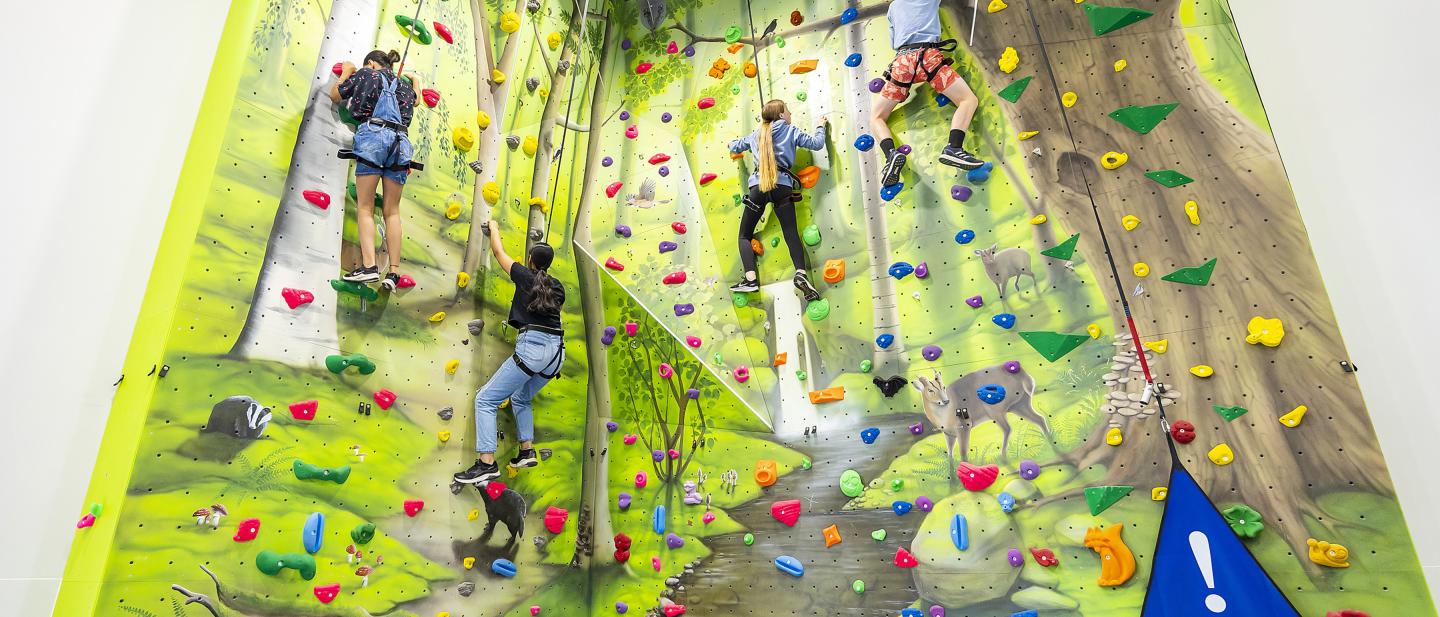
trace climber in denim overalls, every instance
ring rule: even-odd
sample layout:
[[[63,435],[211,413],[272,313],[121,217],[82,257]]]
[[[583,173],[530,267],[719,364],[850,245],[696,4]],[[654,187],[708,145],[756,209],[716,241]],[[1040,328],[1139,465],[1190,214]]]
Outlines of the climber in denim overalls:
[[[346,106],[358,123],[352,148],[340,151],[342,158],[354,158],[358,229],[362,263],[342,278],[348,281],[367,283],[381,282],[383,287],[392,290],[401,282],[398,271],[403,237],[398,208],[403,187],[412,168],[420,168],[412,162],[413,148],[407,133],[416,100],[416,88],[390,70],[401,59],[395,51],[386,52],[375,50],[366,56],[363,68],[357,69],[349,62],[343,63],[340,78],[331,90],[331,99],[337,102],[345,101]],[[375,253],[374,196],[378,186],[383,186],[383,205],[389,273],[381,280]]]

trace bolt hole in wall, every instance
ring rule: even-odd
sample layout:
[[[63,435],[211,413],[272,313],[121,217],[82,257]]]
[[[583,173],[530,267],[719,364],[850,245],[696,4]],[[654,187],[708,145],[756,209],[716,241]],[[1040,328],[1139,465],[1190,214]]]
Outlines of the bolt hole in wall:
[[[585,386],[597,374],[609,375],[608,409],[555,411],[556,402],[539,399],[541,444],[551,455],[539,467],[505,480],[525,504],[494,515],[512,520],[519,513],[530,520],[513,553],[503,540],[479,541],[491,508],[475,490],[450,495],[448,473],[468,464],[468,396],[506,352],[514,334],[496,328],[471,336],[462,323],[474,309],[449,306],[459,270],[508,298],[503,278],[463,262],[469,213],[457,221],[444,218],[449,194],[471,195],[474,172],[422,176],[407,196],[407,263],[414,260],[419,289],[378,304],[334,300],[331,344],[323,327],[296,323],[306,342],[287,341],[273,351],[295,363],[237,362],[228,352],[241,336],[275,222],[286,165],[246,170],[241,161],[282,159],[304,140],[296,136],[304,85],[316,66],[319,38],[258,46],[252,83],[279,66],[281,88],[242,87],[254,108],[234,110],[220,165],[249,179],[228,186],[207,176],[198,250],[179,258],[184,288],[166,340],[138,371],[127,366],[129,388],[152,363],[173,366],[151,401],[137,408],[139,451],[113,466],[135,470],[123,480],[97,475],[91,494],[110,485],[132,495],[97,502],[76,491],[48,521],[74,518],[74,512],[95,516],[96,525],[51,536],[78,552],[98,550],[90,536],[113,535],[94,561],[123,564],[98,570],[106,583],[79,613],[165,613],[177,583],[202,594],[211,584],[197,560],[262,604],[240,604],[238,610],[274,614],[316,607],[330,583],[340,584],[335,601],[383,611],[388,605],[426,614],[615,612],[617,601],[638,610],[686,605],[693,614],[750,614],[764,608],[720,592],[759,576],[800,614],[942,606],[950,615],[1042,611],[1138,613],[1162,504],[1144,491],[1165,484],[1163,451],[1152,448],[1171,433],[1159,428],[1154,402],[1131,408],[1130,394],[1140,395],[1139,358],[1114,318],[1113,286],[1126,292],[1145,342],[1169,341],[1165,352],[1142,349],[1157,378],[1175,398],[1158,397],[1172,420],[1185,419],[1200,429],[1180,459],[1223,511],[1224,531],[1238,535],[1232,516],[1242,504],[1260,514],[1267,527],[1243,543],[1303,613],[1356,609],[1374,612],[1425,596],[1408,540],[1376,531],[1401,526],[1394,498],[1353,382],[1377,373],[1345,374],[1335,355],[1344,348],[1268,137],[1247,141],[1239,136],[1272,120],[1256,113],[1259,99],[1236,84],[1249,83],[1244,56],[1225,18],[1232,7],[1200,3],[1160,8],[1158,16],[1090,42],[1089,35],[1023,37],[1026,6],[1013,5],[994,14],[958,68],[983,96],[1012,81],[995,62],[1007,45],[1018,50],[1020,72],[1041,73],[1049,59],[1061,87],[1082,93],[1076,108],[1057,106],[1047,78],[1013,104],[996,99],[984,104],[970,141],[979,137],[1010,145],[975,149],[1013,168],[983,183],[964,182],[976,195],[962,205],[946,189],[957,183],[916,158],[907,188],[884,207],[863,208],[880,187],[865,173],[872,165],[847,145],[862,131],[842,112],[831,118],[833,144],[820,180],[800,206],[801,226],[816,224],[822,240],[809,250],[816,263],[833,256],[849,261],[848,279],[823,291],[832,309],[820,322],[801,315],[804,305],[789,300],[784,250],[760,256],[764,291],[738,308],[722,285],[704,285],[733,276],[733,219],[727,204],[744,175],[724,170],[722,142],[753,129],[756,93],[746,79],[716,80],[704,72],[725,44],[696,44],[694,60],[663,51],[672,33],[647,42],[639,14],[624,33],[612,31],[601,71],[621,76],[652,43],[654,58],[668,57],[667,89],[643,97],[604,91],[588,76],[598,52],[577,51],[577,125],[590,118],[590,100],[602,101],[600,116],[624,108],[641,130],[641,140],[623,137],[623,123],[583,136],[597,141],[597,156],[630,150],[633,161],[584,181],[586,144],[567,147],[557,166],[574,171],[546,200],[607,233],[617,223],[649,232],[625,245],[598,232],[562,259],[561,273],[573,296],[569,385],[550,386],[557,400],[586,401]],[[1012,410],[1008,444],[994,422],[968,430],[967,465],[995,465],[1001,477],[989,494],[962,487],[944,459],[946,434],[925,412],[922,392],[909,388],[884,398],[859,367],[867,359],[873,373],[898,373],[910,380],[940,371],[945,385],[1007,359],[1018,359],[1035,379],[1033,405],[1051,433]],[[778,29],[786,41],[758,53],[767,96],[787,98],[803,123],[808,101],[847,100],[841,33],[827,41]],[[699,375],[700,405],[680,415],[679,400],[661,411],[626,397],[643,376],[620,349],[582,337],[584,324],[639,325],[644,347],[697,335],[706,340],[693,356],[683,346],[668,351],[680,376]],[[272,576],[255,567],[260,547],[233,542],[242,516],[224,516],[225,533],[183,516],[214,501],[250,493],[223,506],[264,520],[257,540],[275,540],[277,551],[299,553],[310,511],[326,514],[326,538],[318,555],[318,579],[307,582],[294,570]],[[478,99],[473,54],[434,55],[419,63],[440,86],[444,107],[422,111],[436,151],[458,158],[451,128],[468,124],[478,135],[486,134],[469,118]],[[1082,234],[1074,270],[1034,255],[1038,286],[1029,281],[1003,303],[971,247],[950,244],[959,228],[974,229],[981,245],[1014,246],[1035,254],[1072,234]],[[220,462],[204,431],[214,407],[226,397],[249,392],[271,408],[275,426],[239,452],[260,475],[238,472],[239,455]],[[1218,103],[1188,101],[1147,136],[1135,136],[1103,116],[1124,104],[1155,105],[1189,95],[1164,89],[1172,77],[1151,58],[1187,57]],[[563,6],[517,7],[523,27],[509,34],[497,15],[491,45],[516,33],[521,56],[511,74],[545,78],[549,32],[566,32]],[[623,442],[660,418],[685,427],[677,451],[697,452],[683,472],[661,481],[648,451]],[[1356,339],[1351,326],[1376,320],[1346,316],[1348,294],[1330,277],[1329,246],[1353,244],[1354,238],[1319,239],[1306,184],[1296,179],[1316,251],[1356,355],[1394,332]],[[1019,322],[1016,328],[1083,333],[1094,322],[1103,334],[1053,362],[990,320],[1008,312]],[[523,226],[536,163],[521,150],[499,149],[509,179],[497,213],[500,222]],[[891,124],[918,151],[941,138],[947,113],[921,92]],[[666,142],[665,109],[682,135],[695,100],[718,86],[742,91],[695,135],[717,145]],[[524,88],[511,89],[497,135],[538,135],[544,125],[546,101]],[[1117,544],[1089,534],[1125,523],[1120,536],[1139,565],[1132,581],[1102,591],[1100,563]],[[593,195],[615,180],[657,179],[658,198],[676,201],[639,212]],[[631,256],[631,272],[600,275],[592,289],[604,308],[584,316],[579,298],[588,256]],[[379,545],[365,559],[384,559],[358,578],[343,551],[359,518],[377,522]],[[1399,465],[1385,425],[1393,411],[1416,403],[1380,406],[1374,386],[1367,389],[1402,501],[1416,518],[1405,474],[1424,465]],[[707,35],[702,24],[747,24],[735,9],[703,4],[659,18]],[[883,14],[860,19],[858,39],[867,72],[889,59]],[[381,369],[377,377],[334,375],[315,366],[327,356],[365,352]],[[341,485],[300,480],[290,469],[293,458],[331,469],[346,464],[363,473]],[[1246,344],[1252,315],[1283,318],[1288,337],[1277,347]],[[1220,256],[1218,268],[1205,288],[1160,281],[1161,275]],[[895,306],[899,344],[885,357],[874,343],[877,307]],[[972,570],[1000,562],[1012,547],[1022,552],[1018,579],[979,583]],[[674,260],[657,261],[649,253],[676,219],[690,227]],[[1087,488],[1134,485],[1136,492],[1094,516]],[[1242,601],[1229,592],[1224,567],[1193,582],[1207,605],[1212,596]],[[1192,185],[1158,189],[1139,173],[1174,168],[1198,179]],[[646,159],[653,151],[683,152],[688,165],[655,177]],[[895,280],[885,272],[896,261],[927,262],[932,275]],[[846,398],[833,403],[791,405],[810,391],[846,385]],[[390,388],[401,394],[392,408],[358,415],[355,406]],[[1341,474],[1340,485],[1307,471],[1366,460],[1369,472]],[[42,615],[51,598],[34,583],[9,583]],[[1268,103],[1292,179],[1297,177],[1285,119]],[[315,398],[322,413],[308,425],[293,420],[287,406]],[[591,586],[565,584],[577,555],[601,583]],[[756,460],[776,460],[778,479],[759,488],[752,473]],[[353,260],[353,217],[328,259]],[[776,520],[771,506],[801,499],[795,528]],[[127,542],[184,540],[185,551],[126,549]],[[1090,163],[1109,150],[1128,153],[1129,162],[1115,171]],[[698,179],[708,168],[722,177],[679,198],[685,175]],[[168,476],[137,460],[176,460],[191,470]],[[952,538],[953,513],[967,520],[968,548],[960,552]],[[617,532],[635,543],[622,567],[610,553]],[[1004,513],[994,490],[1014,495],[1030,481],[1033,491]],[[772,366],[779,341],[798,340],[789,366]],[[1249,46],[1272,40],[1253,32],[1238,2],[1236,18]],[[70,408],[105,409],[110,393],[91,392]],[[384,12],[376,44],[404,42]],[[679,287],[652,282],[683,266],[693,282]],[[787,74],[793,60],[821,60],[810,78]],[[617,425],[615,433],[567,433],[563,425]],[[473,39],[457,6],[448,19],[459,40]],[[1099,227],[1080,197],[1088,181],[1100,207]],[[795,558],[805,575],[794,578],[776,569],[781,555]],[[752,7],[759,26],[794,9]],[[872,226],[883,222],[888,249],[875,259]],[[557,535],[547,530],[550,508],[568,509]],[[1283,422],[1298,403],[1313,411],[1294,428]],[[1048,222],[1032,226],[1029,201],[1039,198]],[[944,15],[947,28],[963,31],[969,11]],[[1032,482],[1018,463],[1032,457],[1045,468]],[[1061,138],[1067,115],[1079,126],[1075,147]],[[305,504],[301,513],[267,514],[268,504]],[[850,498],[842,474],[848,469],[864,478]],[[1202,207],[1199,226],[1180,207],[1188,198]],[[497,559],[516,564],[516,577],[494,575]],[[646,468],[653,474],[646,489],[633,487],[634,473]],[[666,535],[654,532],[655,508],[665,506]],[[670,305],[695,303],[698,315],[675,316]],[[1235,239],[1261,226],[1274,241]],[[403,504],[422,496],[427,505],[411,517]],[[1132,277],[1132,263],[1147,262],[1155,274]],[[1096,245],[1101,229],[1112,239],[1109,257]],[[738,385],[732,371],[742,364],[755,373]],[[45,577],[24,564],[10,578]],[[928,344],[945,352],[932,362],[919,353]],[[110,356],[119,358],[125,336],[113,335]],[[802,9],[808,22],[840,15]],[[1048,547],[1062,564],[1053,570],[1043,566]],[[1192,540],[1180,539],[1188,559],[1199,559]],[[75,469],[69,484],[83,485],[89,469]],[[615,505],[621,491],[636,500],[625,511]],[[247,36],[268,7],[246,17]],[[448,360],[463,358],[456,376],[443,371]],[[83,459],[94,451],[99,429],[92,429]],[[1422,386],[1382,388],[1384,398]],[[1204,113],[1234,109],[1228,123]],[[1132,214],[1142,221],[1127,232],[1121,218]],[[1018,131],[1042,132],[1027,142],[1014,141]],[[1123,277],[1111,278],[1107,257],[1114,258]],[[363,460],[350,448],[366,434]],[[261,294],[276,294],[283,283],[263,284]],[[861,430],[884,429],[867,445]],[[983,310],[962,299],[986,295]],[[962,314],[972,318],[947,329],[943,324]],[[857,108],[868,100],[867,91],[846,104]],[[144,272],[148,256],[124,269]],[[805,356],[805,381],[792,369]],[[1112,69],[1117,55],[1128,61],[1123,72]],[[759,233],[767,249],[774,223]],[[1225,444],[1234,462],[1218,465]],[[621,85],[638,87],[643,81],[627,75]],[[827,548],[832,524],[841,542]]]

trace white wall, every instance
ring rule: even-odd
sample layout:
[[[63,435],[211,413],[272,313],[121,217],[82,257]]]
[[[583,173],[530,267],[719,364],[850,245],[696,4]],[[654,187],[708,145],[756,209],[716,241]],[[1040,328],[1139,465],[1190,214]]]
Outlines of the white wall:
[[[9,502],[0,512],[0,604],[28,617],[49,614],[109,407],[110,395],[122,361],[227,10],[225,2],[184,0],[83,0],[60,16],[44,2],[4,8],[10,21],[43,26],[8,29],[6,48],[21,53],[8,83],[26,83],[19,101],[8,86],[0,104],[7,144],[18,131],[21,147],[0,149],[11,193],[5,199],[7,256],[0,305],[0,391],[9,423],[0,436],[0,479]],[[1440,514],[1440,488],[1430,471],[1440,467],[1440,388],[1422,368],[1440,348],[1440,327],[1425,320],[1440,300],[1435,215],[1440,122],[1435,121],[1437,45],[1440,5],[1426,0],[1399,1],[1373,7],[1335,0],[1230,0],[1348,344],[1433,590],[1440,590],[1440,528],[1425,523]],[[41,122],[27,119],[39,104],[45,107]]]

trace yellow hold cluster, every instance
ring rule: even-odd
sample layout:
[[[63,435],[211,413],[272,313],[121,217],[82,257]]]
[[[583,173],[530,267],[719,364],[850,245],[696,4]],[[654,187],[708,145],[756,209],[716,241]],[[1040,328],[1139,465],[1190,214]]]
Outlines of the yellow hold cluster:
[[[1018,52],[1012,47],[1006,47],[1002,53],[998,61],[998,65],[1002,72],[1008,74],[1014,71],[1018,66],[1019,61]]]

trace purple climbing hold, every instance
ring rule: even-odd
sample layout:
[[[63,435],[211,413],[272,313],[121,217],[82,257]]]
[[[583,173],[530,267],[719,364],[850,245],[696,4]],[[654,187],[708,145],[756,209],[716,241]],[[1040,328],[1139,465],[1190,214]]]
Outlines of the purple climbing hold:
[[[677,316],[686,316],[694,313],[695,309],[694,305],[691,303],[677,304],[674,305],[674,311]]]
[[[631,48],[632,44],[631,40],[627,38],[623,38],[620,44],[622,50],[628,50]]]
[[[927,262],[922,262],[916,266],[914,271],[914,275],[918,278],[922,279],[927,278],[929,273],[928,268]]]
[[[1007,560],[1012,567],[1021,567],[1024,563],[1024,557],[1018,548],[1012,548],[1007,550]]]
[[[628,225],[618,224],[615,227],[615,232],[616,234],[625,238],[630,238],[632,234],[632,229]]]
[[[610,345],[613,341],[617,333],[616,327],[608,326],[603,330],[601,341],[603,345]]]
[[[1022,461],[1019,466],[1019,475],[1026,480],[1033,480],[1040,474],[1041,470],[1040,466],[1035,461],[1026,459]]]
[[[672,532],[666,535],[665,541],[667,546],[671,549],[678,549],[684,546],[685,542],[684,539]]]
[[[602,160],[601,163],[603,167],[609,167],[614,163],[613,158],[609,156],[605,156]]]
[[[674,118],[670,112],[664,112],[661,116],[662,122],[667,123],[669,122]]]
[[[942,349],[936,345],[927,345],[921,350],[922,357],[928,361],[935,361],[942,355]]]
[[[923,512],[930,512],[934,506],[934,502],[926,496],[918,496],[915,501],[915,507]]]
[[[1004,370],[1012,374],[1020,372],[1021,367],[1020,362],[1012,360],[1004,363],[1003,366]]]
[[[652,460],[656,462],[660,462],[664,460],[665,453],[661,450],[652,450]]]
[[[907,156],[911,154],[913,150],[909,144],[905,144],[896,149],[901,153],[907,155]]]
[[[672,241],[660,241],[658,247],[659,253],[667,253],[678,249],[678,244]]]
[[[1014,314],[1006,313],[1000,313],[992,317],[992,321],[997,325],[1005,329],[1013,328],[1016,322],[1016,317]]]
[[[977,309],[982,307],[984,303],[983,299],[981,295],[977,295],[970,297],[965,300],[966,304],[972,307]]]
[[[606,423],[607,431],[612,433],[617,431],[619,426],[617,422],[610,421]]]
[[[695,388],[688,389],[686,394],[689,399],[696,400],[700,397],[700,390]]]
[[[973,194],[973,190],[969,187],[957,184],[952,186],[951,191],[951,198],[963,202],[967,201]]]
[[[617,614],[627,614],[629,607],[627,603],[623,601],[617,601],[615,604],[615,610]]]
[[[617,505],[620,510],[627,510],[631,504],[632,500],[632,496],[626,492],[620,492],[617,498]]]
[[[873,93],[879,93],[883,88],[885,84],[884,79],[880,78],[875,78],[870,81],[868,85],[868,89]]]
[[[938,605],[932,605],[929,610],[930,617],[945,617],[945,607]]]
[[[848,67],[852,68],[857,67],[861,64],[862,58],[861,54],[857,53],[853,53],[845,58],[844,64]]]
[[[852,6],[841,13],[840,20],[840,25],[846,25],[854,21],[858,16],[858,10]]]
[[[684,55],[688,57],[693,57],[696,52],[694,45],[687,45],[683,50]]]
[[[909,425],[909,431],[914,435],[921,435],[923,432],[923,423],[919,422]]]
[[[619,115],[619,119],[622,121],[628,121],[631,116],[628,111],[622,110]]]
[[[668,166],[662,165],[658,170],[659,175],[662,177],[668,177],[670,171]]]

